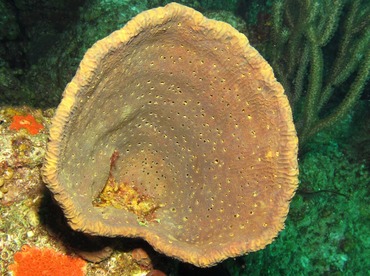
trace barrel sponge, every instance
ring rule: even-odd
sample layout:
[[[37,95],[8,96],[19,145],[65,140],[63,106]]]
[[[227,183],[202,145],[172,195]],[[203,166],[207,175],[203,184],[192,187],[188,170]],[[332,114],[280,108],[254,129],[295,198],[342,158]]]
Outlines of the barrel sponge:
[[[282,87],[276,80],[270,66],[250,44],[246,37],[226,23],[208,19],[195,10],[172,2],[167,6],[145,11],[128,22],[126,26],[94,44],[86,53],[75,76],[67,86],[52,123],[43,174],[44,180],[63,210],[72,228],[92,235],[140,237],[149,242],[157,251],[200,267],[211,266],[227,258],[259,250],[270,244],[284,226],[290,203],[298,184],[297,151],[298,141],[289,103]]]

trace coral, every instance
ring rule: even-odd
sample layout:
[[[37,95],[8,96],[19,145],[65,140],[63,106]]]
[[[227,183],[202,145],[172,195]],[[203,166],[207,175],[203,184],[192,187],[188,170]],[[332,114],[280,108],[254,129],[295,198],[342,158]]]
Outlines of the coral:
[[[23,245],[21,251],[16,253],[14,256],[14,263],[9,266],[9,268],[14,274],[14,276],[23,276],[46,275],[64,276],[67,275],[74,276],[85,275],[84,271],[86,264],[86,262],[79,258],[72,257],[65,255],[59,253],[51,249],[44,248],[44,249],[35,248],[27,245]]]
[[[45,147],[47,140],[47,135],[45,131],[41,131],[48,123],[52,114],[48,114],[28,107],[0,107],[0,129],[1,133],[0,140],[0,204],[8,205],[21,200],[36,193],[40,188],[41,180],[39,176],[40,166],[43,160],[45,152]],[[36,122],[36,118],[43,123]],[[27,130],[22,128],[27,126]]]
[[[291,199],[297,186],[297,139],[289,104],[281,86],[275,79],[270,66],[248,42],[246,37],[227,24],[206,18],[196,10],[174,3],[165,7],[143,12],[129,22],[126,26],[93,45],[86,53],[75,76],[65,90],[63,99],[56,112],[50,131],[50,141],[43,170],[44,180],[63,209],[72,228],[94,235],[139,237],[144,238],[159,251],[187,262],[203,267],[213,265],[226,258],[261,249],[272,241],[283,227]],[[156,219],[147,219],[154,213]]]
[[[47,136],[45,131],[41,131],[49,122],[54,112],[49,110],[43,113],[39,110],[32,109],[28,107],[19,107],[15,108],[11,107],[0,107],[0,120],[3,124],[0,124],[0,130],[2,134],[0,138],[0,146],[1,150],[0,155],[0,162],[6,161],[11,167],[18,167],[26,165],[32,167],[39,165],[43,160]],[[11,129],[17,129],[20,130],[16,132]],[[29,119],[24,120],[24,117],[29,117]],[[41,125],[37,120],[42,121]],[[31,130],[21,128],[26,127]],[[38,131],[37,135],[33,133]]]
[[[40,130],[44,129],[44,126],[36,121],[36,119],[30,114],[28,114],[24,116],[18,115],[14,115],[12,119],[12,123],[10,124],[9,129],[14,130],[26,129],[29,133],[33,135],[38,134]]]
[[[370,8],[366,0],[347,1],[343,0],[307,1],[279,0],[273,2],[272,11],[272,41],[268,48],[272,66],[276,72],[278,80],[282,82],[292,106],[302,149],[312,137],[320,131],[332,126],[342,119],[354,108],[366,86],[369,77],[370,59]]]

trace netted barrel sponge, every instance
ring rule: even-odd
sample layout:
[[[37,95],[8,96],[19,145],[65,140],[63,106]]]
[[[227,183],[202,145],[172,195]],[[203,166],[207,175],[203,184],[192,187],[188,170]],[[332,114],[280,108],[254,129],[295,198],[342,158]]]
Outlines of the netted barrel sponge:
[[[164,7],[143,12],[130,21],[126,26],[94,44],[86,53],[75,76],[66,88],[50,129],[50,139],[43,171],[44,180],[60,205],[73,228],[93,235],[139,237],[145,239],[157,250],[165,254],[201,267],[211,266],[224,259],[262,249],[273,240],[284,226],[290,201],[297,187],[297,138],[288,101],[280,84],[275,80],[271,67],[249,43],[246,37],[225,23],[207,19],[195,10],[173,3]]]

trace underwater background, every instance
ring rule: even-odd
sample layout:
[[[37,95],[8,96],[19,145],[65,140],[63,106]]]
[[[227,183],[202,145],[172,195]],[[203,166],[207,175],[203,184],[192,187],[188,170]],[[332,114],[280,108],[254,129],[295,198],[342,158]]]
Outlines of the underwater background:
[[[50,122],[66,85],[72,78],[83,55],[92,44],[125,25],[127,21],[142,11],[164,5],[172,1],[106,0],[54,0],[0,0],[0,266],[0,275],[8,275],[15,262],[23,263],[30,272],[38,266],[49,266],[55,275],[66,272],[65,265],[73,269],[70,275],[162,275],[275,275],[370,275],[370,92],[368,83],[370,66],[370,2],[366,0],[319,0],[313,1],[276,0],[232,0],[228,1],[194,0],[174,1],[194,8],[210,18],[225,21],[247,36],[251,43],[271,65],[279,82],[283,85],[290,102],[299,138],[299,187],[292,201],[285,228],[273,242],[264,249],[241,257],[228,259],[214,267],[205,269],[197,268],[156,253],[150,246],[141,240],[87,237],[68,228],[62,213],[43,184],[40,174]],[[32,256],[50,256],[38,262],[32,261]],[[31,259],[24,257],[20,252],[26,252]],[[73,257],[62,258],[61,252]]]

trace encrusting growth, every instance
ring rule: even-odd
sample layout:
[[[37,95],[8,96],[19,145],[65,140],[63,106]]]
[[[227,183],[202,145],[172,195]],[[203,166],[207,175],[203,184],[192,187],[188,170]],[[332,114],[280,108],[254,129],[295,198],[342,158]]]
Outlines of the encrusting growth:
[[[93,200],[93,206],[98,207],[106,207],[111,206],[117,209],[124,209],[135,214],[138,218],[138,222],[145,224],[151,222],[155,220],[155,212],[160,206],[156,204],[153,198],[140,191],[137,187],[133,187],[127,183],[117,183],[113,175],[113,171],[117,160],[119,157],[119,153],[116,149],[112,155],[110,161],[110,169],[109,176],[105,185],[103,189],[99,195]]]

